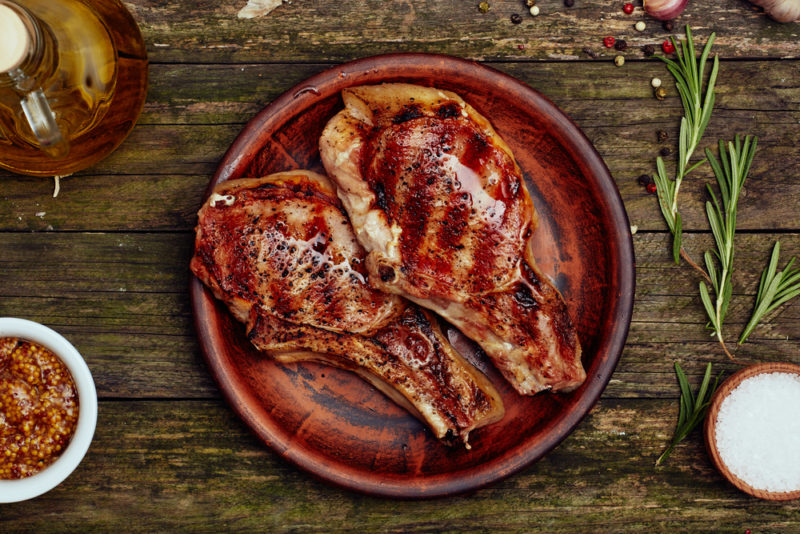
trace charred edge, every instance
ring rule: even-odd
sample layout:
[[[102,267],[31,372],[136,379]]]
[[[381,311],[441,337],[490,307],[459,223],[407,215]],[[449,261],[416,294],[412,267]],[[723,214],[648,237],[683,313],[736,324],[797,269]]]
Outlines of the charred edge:
[[[375,182],[374,189],[376,197],[376,204],[382,211],[386,212],[388,208],[386,196],[385,185],[381,182]]]
[[[381,265],[378,270],[381,281],[386,283],[393,282],[396,278],[396,272],[391,266]]]
[[[399,113],[393,117],[392,122],[394,124],[400,124],[408,121],[414,119],[419,118],[424,116],[419,104],[408,104],[403,106],[403,107]]]
[[[453,102],[449,102],[439,107],[436,112],[437,116],[442,119],[450,118],[454,118],[460,116],[461,112],[461,108],[457,103]]]
[[[539,306],[532,294],[530,288],[523,284],[518,284],[513,295],[515,301],[523,308],[529,310],[536,310]]]
[[[542,282],[536,274],[527,263],[523,261],[521,267],[521,269],[524,279],[533,286],[535,290],[541,292],[542,288]]]

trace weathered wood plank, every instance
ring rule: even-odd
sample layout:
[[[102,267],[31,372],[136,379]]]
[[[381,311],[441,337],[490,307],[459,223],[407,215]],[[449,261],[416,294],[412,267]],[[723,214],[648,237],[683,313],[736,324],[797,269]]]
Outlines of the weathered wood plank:
[[[326,60],[337,61],[388,52],[421,51],[444,53],[477,59],[566,60],[590,57],[582,50],[588,47],[601,57],[612,57],[616,52],[602,47],[602,37],[612,35],[626,39],[630,47],[661,43],[668,34],[659,22],[643,15],[640,6],[634,15],[625,15],[618,5],[598,0],[578,0],[571,9],[558,2],[541,3],[541,16],[533,18],[520,0],[491,0],[489,13],[480,13],[475,2],[408,1],[388,3],[378,0],[357,0],[349,2],[298,1],[285,4],[266,17],[247,20],[238,18],[237,13],[247,3],[243,0],[225,3],[202,0],[188,5],[182,2],[157,0],[130,0],[126,3],[140,25],[153,62],[296,62]],[[675,32],[682,31],[684,23],[693,26],[699,35],[717,31],[719,51],[726,57],[798,57],[796,26],[775,24],[743,0],[725,0],[711,3],[692,2],[676,22]],[[645,20],[648,26],[644,32],[636,32],[632,25],[638,20]],[[522,15],[522,24],[511,24],[510,17],[514,12]]]
[[[114,154],[91,169],[62,180],[61,195],[52,200],[53,181],[0,174],[3,184],[0,209],[2,228],[20,230],[92,230],[117,228],[151,230],[187,229],[204,190],[221,157],[250,118],[275,97],[308,76],[325,68],[322,64],[309,65],[280,65],[212,66],[162,65],[154,67],[151,92],[142,119],[128,140]],[[577,67],[566,63],[521,64],[509,63],[494,65],[543,92],[573,118],[594,143],[616,180],[632,223],[642,230],[666,230],[654,197],[636,182],[639,175],[655,172],[655,158],[663,148],[673,152],[665,160],[672,169],[681,109],[673,88],[667,101],[653,99],[650,78],[658,75],[670,86],[668,75],[660,63],[634,63],[619,69],[607,62],[602,64],[579,63]],[[795,151],[800,142],[800,87],[795,80],[800,61],[781,61],[761,70],[756,62],[723,62],[716,109],[701,147],[714,147],[718,138],[730,139],[734,133],[753,133],[760,137],[760,147],[741,201],[739,228],[754,230],[797,230],[800,226],[800,210],[784,199],[800,198],[800,164]],[[714,181],[708,165],[700,167],[682,185],[680,203],[686,230],[708,230],[704,214],[705,184]],[[660,144],[655,136],[658,129],[668,132],[669,140]],[[755,93],[739,82],[745,77],[760,90]],[[177,86],[184,88],[177,96],[172,88]]]
[[[539,462],[495,486],[465,496],[426,501],[403,502],[363,496],[323,484],[291,466],[260,444],[220,402],[102,402],[95,441],[79,469],[57,489],[31,502],[2,506],[3,531],[17,532],[47,531],[57,524],[59,532],[217,532],[224,531],[295,532],[459,532],[479,530],[489,532],[640,532],[644,526],[658,531],[741,532],[745,529],[789,532],[800,528],[799,503],[771,503],[752,499],[732,488],[715,472],[704,452],[700,434],[692,434],[663,467],[654,469],[652,464],[671,436],[677,405],[672,401],[602,401],[569,438]]]

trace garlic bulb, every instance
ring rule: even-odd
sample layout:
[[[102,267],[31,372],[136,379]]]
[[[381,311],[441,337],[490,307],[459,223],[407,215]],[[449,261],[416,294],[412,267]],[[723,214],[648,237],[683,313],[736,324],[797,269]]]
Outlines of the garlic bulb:
[[[800,0],[751,0],[752,3],[764,9],[767,15],[779,22],[800,22]]]
[[[677,17],[686,7],[688,0],[643,0],[644,11],[651,16],[659,20],[671,20]]]

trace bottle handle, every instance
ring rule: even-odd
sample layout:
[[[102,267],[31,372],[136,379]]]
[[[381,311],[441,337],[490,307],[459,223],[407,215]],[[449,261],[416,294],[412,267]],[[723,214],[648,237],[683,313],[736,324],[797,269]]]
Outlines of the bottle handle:
[[[69,144],[58,125],[54,114],[44,93],[40,87],[23,95],[20,101],[22,109],[32,131],[44,152],[53,158],[65,157],[69,151]]]

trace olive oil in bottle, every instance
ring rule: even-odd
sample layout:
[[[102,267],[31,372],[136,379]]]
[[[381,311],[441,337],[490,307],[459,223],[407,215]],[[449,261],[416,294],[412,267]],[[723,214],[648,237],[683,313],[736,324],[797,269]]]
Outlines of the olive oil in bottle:
[[[106,156],[120,144],[131,130],[142,108],[147,88],[147,55],[138,27],[123,5],[117,0],[0,0],[0,167],[17,173],[35,175],[66,175],[88,167]]]

